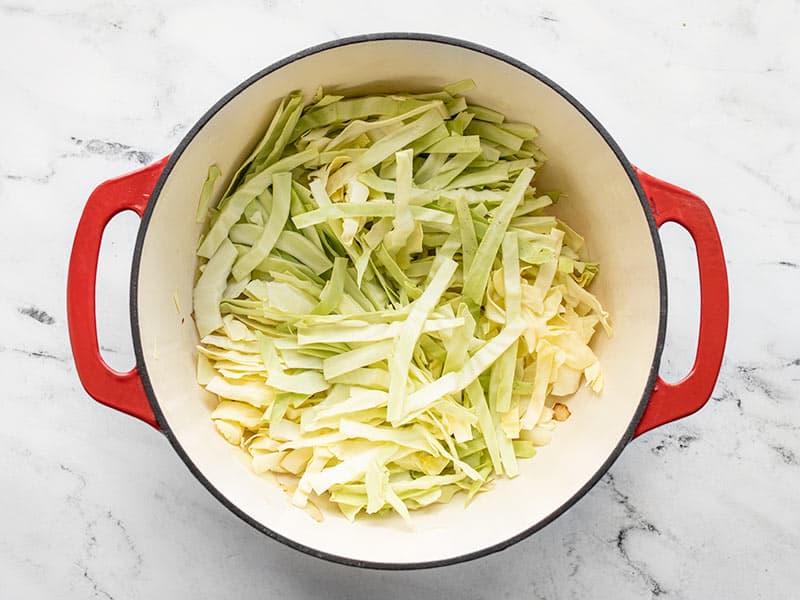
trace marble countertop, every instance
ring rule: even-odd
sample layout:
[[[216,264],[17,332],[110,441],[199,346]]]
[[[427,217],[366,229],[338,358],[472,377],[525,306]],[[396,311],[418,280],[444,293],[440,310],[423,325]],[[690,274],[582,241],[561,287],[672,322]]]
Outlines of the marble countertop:
[[[0,0],[0,215],[0,370],[4,387],[0,425],[0,597],[5,598],[345,598],[784,598],[797,597],[796,568],[800,547],[800,396],[800,328],[797,309],[800,292],[800,110],[800,53],[796,39],[800,8],[796,1],[706,3],[682,0],[659,5],[637,2],[407,1],[369,9],[348,0],[332,3],[242,0],[211,2]],[[732,313],[727,355],[712,401],[699,414],[646,434],[630,444],[606,476],[576,506],[539,533],[501,553],[463,565],[412,573],[355,570],[310,558],[263,536],[228,512],[191,475],[160,433],[90,400],[79,383],[70,354],[64,305],[67,259],[77,221],[93,185],[167,154],[204,110],[242,79],[277,59],[315,43],[352,34],[387,30],[427,31],[465,38],[499,49],[536,67],[572,92],[600,119],[635,163],[704,197],[714,212],[725,244],[731,283]],[[128,274],[137,218],[123,215],[111,224],[102,255],[99,315],[103,353],[120,370],[133,364],[127,312]],[[697,305],[696,278],[688,236],[676,227],[664,228],[670,291],[669,336],[661,375],[674,379],[688,370],[696,338]]]

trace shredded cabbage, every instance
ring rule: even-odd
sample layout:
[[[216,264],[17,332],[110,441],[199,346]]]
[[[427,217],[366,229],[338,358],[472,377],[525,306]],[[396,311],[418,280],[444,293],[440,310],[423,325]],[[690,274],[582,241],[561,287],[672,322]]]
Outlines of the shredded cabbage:
[[[409,511],[452,499],[460,491],[468,502],[498,477],[517,476],[517,460],[531,458],[570,413],[564,403],[584,382],[596,393],[603,389],[603,373],[590,344],[598,324],[611,334],[609,317],[588,287],[600,268],[589,259],[584,239],[567,224],[542,212],[560,197],[558,192],[537,193],[534,176],[545,160],[532,124],[508,122],[500,112],[472,104],[463,95],[475,86],[466,79],[429,94],[400,94],[347,98],[317,93],[309,105],[298,91],[283,99],[260,142],[232,177],[217,206],[210,204],[220,169],[212,164],[201,188],[197,213],[204,232],[198,246],[199,272],[192,301],[198,334],[197,382],[220,400],[211,417],[221,436],[251,455],[254,472],[296,478],[290,489],[293,504],[310,509],[316,496],[326,496],[347,517],[393,511],[408,519]]]

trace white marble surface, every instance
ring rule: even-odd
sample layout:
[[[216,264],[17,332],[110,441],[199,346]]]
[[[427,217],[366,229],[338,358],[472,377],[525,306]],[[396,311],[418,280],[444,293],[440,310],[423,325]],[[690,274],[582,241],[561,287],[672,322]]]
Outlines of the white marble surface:
[[[197,1],[192,2],[0,0],[0,372],[3,385],[0,425],[0,598],[472,598],[797,598],[796,566],[800,548],[800,342],[797,307],[800,290],[800,148],[798,1],[775,0],[768,3],[675,1],[670,3],[610,2],[407,1],[367,9],[367,2]],[[589,107],[637,164],[704,197],[714,211],[726,246],[732,293],[732,320],[726,361],[712,401],[701,413],[634,440],[600,484],[555,523],[507,551],[464,565],[413,573],[363,571],[315,560],[272,541],[237,519],[206,492],[155,430],[92,402],[78,383],[68,345],[64,301],[68,251],[86,197],[96,183],[168,153],[198,116],[238,81],[286,54],[335,37],[380,30],[430,31],[473,40],[516,56],[556,79]],[[136,218],[116,221],[104,255],[100,312],[105,352],[120,369],[133,363],[127,316],[127,279]],[[670,270],[670,329],[663,373],[675,377],[688,368],[696,335],[697,302],[686,235],[672,228],[664,233]]]

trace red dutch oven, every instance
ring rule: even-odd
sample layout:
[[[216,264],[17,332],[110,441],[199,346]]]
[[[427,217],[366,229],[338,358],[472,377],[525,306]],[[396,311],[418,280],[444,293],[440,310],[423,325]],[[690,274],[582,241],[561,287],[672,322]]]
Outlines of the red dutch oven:
[[[634,436],[699,410],[710,398],[722,360],[728,321],[728,285],[722,245],[710,211],[699,197],[634,168],[601,124],[571,95],[531,67],[490,49],[459,40],[419,34],[379,34],[344,39],[310,48],[268,67],[227,94],[196,123],[171,156],[138,171],[102,183],[90,196],[77,229],[71,257],[67,290],[69,329],[78,374],[87,392],[98,401],[136,417],[161,430],[196,477],[229,509],[265,534],[313,555],[352,565],[396,569],[428,567],[459,562],[497,551],[537,531],[572,505],[598,481]],[[566,190],[569,199],[557,205],[560,214],[586,237],[590,252],[603,268],[592,288],[614,319],[614,336],[599,335],[594,347],[605,372],[606,388],[600,398],[580,391],[570,402],[572,416],[532,460],[520,462],[520,477],[500,481],[492,492],[479,495],[466,510],[459,501],[415,512],[411,528],[392,516],[349,522],[332,510],[320,524],[293,507],[275,483],[253,473],[244,459],[216,433],[209,416],[217,402],[195,382],[196,332],[190,314],[176,315],[175,293],[182,307],[189,307],[196,266],[195,249],[200,231],[194,219],[198,191],[212,162],[230,175],[254,146],[281,98],[296,88],[311,96],[318,85],[347,94],[432,90],[467,77],[478,83],[469,99],[497,109],[514,120],[534,123],[542,131],[539,141],[549,159],[539,178],[539,188]],[[95,316],[95,285],[99,249],[104,227],[115,214],[132,209],[142,218],[133,258],[130,300],[136,367],[127,373],[116,372],[103,362],[98,347]],[[676,222],[690,233],[696,245],[700,284],[700,330],[695,364],[684,380],[670,385],[658,377],[667,316],[666,276],[658,228],[666,222]]]

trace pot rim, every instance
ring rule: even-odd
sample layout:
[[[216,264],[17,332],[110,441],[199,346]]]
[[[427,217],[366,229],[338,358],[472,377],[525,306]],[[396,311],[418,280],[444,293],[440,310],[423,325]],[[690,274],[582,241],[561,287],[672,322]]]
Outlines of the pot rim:
[[[133,344],[136,363],[148,401],[161,429],[174,449],[192,473],[216,499],[246,523],[277,541],[314,557],[354,567],[388,570],[412,570],[442,567],[472,560],[503,550],[542,529],[570,508],[592,488],[610,468],[632,437],[652,394],[658,374],[666,333],[667,299],[665,263],[657,225],[641,185],[630,163],[616,142],[590,111],[559,85],[532,67],[499,51],[461,39],[433,34],[406,32],[382,32],[347,37],[316,45],[297,52],[266,67],[239,84],[213,105],[189,130],[170,157],[152,192],[141,220],[134,249],[130,285],[130,309]],[[606,460],[579,490],[546,517],[503,541],[478,550],[442,559],[418,562],[381,562],[365,561],[318,550],[278,533],[260,523],[230,500],[206,478],[179,442],[160,408],[147,371],[139,327],[138,282],[144,238],[159,195],[174,166],[202,128],[231,100],[258,80],[295,61],[325,51],[345,46],[371,42],[393,40],[430,42],[458,47],[483,54],[506,63],[539,80],[561,96],[585,117],[615,154],[636,192],[647,221],[656,256],[659,284],[659,323],[655,349],[645,388],[634,416],[617,444]]]

